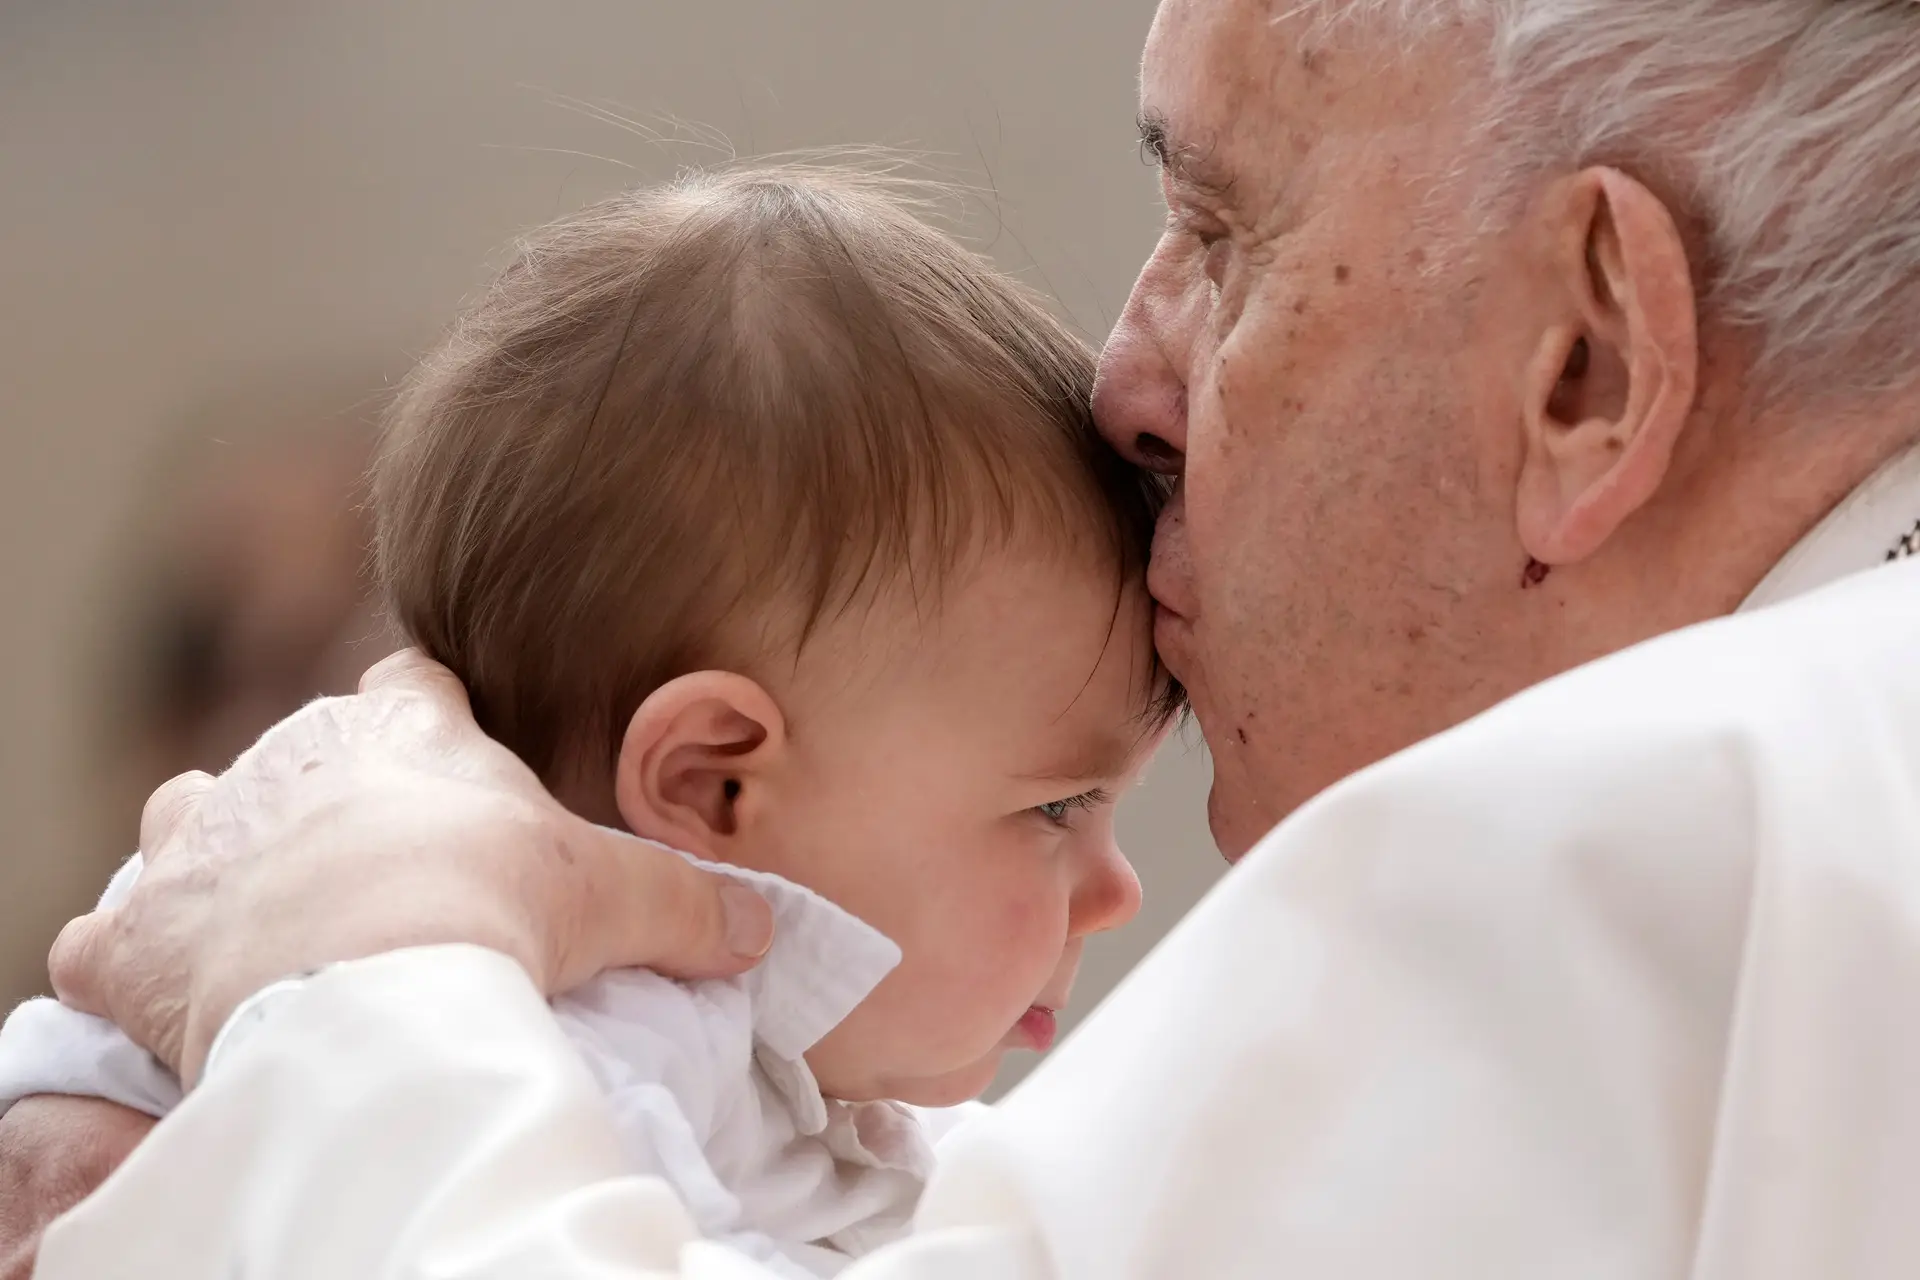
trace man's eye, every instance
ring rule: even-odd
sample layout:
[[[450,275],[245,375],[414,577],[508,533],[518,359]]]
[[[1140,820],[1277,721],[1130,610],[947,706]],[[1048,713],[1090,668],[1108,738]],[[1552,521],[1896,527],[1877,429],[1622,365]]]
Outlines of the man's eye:
[[[1197,233],[1196,237],[1203,250],[1204,258],[1204,271],[1208,279],[1218,288],[1223,284],[1227,261],[1227,256],[1231,246],[1229,238],[1225,234]]]

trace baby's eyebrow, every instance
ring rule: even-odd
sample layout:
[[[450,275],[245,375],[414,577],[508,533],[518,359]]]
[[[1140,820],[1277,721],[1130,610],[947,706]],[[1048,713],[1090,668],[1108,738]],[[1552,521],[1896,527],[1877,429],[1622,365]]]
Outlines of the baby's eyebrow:
[[[1114,778],[1128,772],[1140,742],[1131,735],[1102,735],[1075,743],[1072,749],[1037,770],[1017,775],[1022,781],[1065,783],[1090,782]]]

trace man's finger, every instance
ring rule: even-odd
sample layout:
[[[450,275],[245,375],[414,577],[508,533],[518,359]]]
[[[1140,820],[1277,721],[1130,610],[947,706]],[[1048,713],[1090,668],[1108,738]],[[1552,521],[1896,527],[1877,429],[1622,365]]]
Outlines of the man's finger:
[[[146,865],[150,865],[169,842],[169,838],[188,818],[215,781],[211,775],[198,771],[190,771],[171,778],[152,793],[144,806],[140,824],[140,845]]]
[[[772,945],[775,925],[771,906],[762,896],[738,882],[698,869],[678,855],[632,837],[582,823],[577,832],[587,846],[578,852],[589,873],[580,878],[587,900],[575,917],[583,922],[583,935],[567,967],[587,969],[568,976],[581,982],[606,967],[640,966],[683,979],[731,976],[752,967]]]
[[[111,935],[113,909],[108,908],[70,920],[57,937],[48,955],[48,974],[56,995],[63,1004],[80,1011],[103,1017],[110,1016],[100,982],[103,953]]]
[[[395,652],[369,668],[361,677],[358,688],[362,694],[383,691],[416,692],[451,710],[457,710],[463,717],[471,715],[467,690],[450,669],[428,658],[417,649],[407,648]]]

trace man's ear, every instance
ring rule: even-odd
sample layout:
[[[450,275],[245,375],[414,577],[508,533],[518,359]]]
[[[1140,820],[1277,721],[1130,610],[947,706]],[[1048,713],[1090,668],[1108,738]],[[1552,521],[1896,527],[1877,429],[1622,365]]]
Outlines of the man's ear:
[[[1564,305],[1541,334],[1523,384],[1525,447],[1516,493],[1516,531],[1525,553],[1547,566],[1576,562],[1590,555],[1655,494],[1666,476],[1673,450],[1694,406],[1699,363],[1693,286],[1684,242],[1665,204],[1644,185],[1616,170],[1592,167],[1567,180],[1544,207],[1551,268]]]
[[[624,822],[636,834],[708,859],[724,859],[759,809],[768,771],[785,755],[787,742],[783,717],[771,697],[755,681],[733,673],[706,671],[680,677],[656,689],[632,716],[625,734],[615,773],[615,799]]]

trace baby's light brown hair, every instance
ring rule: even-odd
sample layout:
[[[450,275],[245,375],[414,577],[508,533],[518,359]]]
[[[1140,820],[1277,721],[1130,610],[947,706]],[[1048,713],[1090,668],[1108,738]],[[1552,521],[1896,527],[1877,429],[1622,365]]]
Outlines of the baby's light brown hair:
[[[410,377],[395,402],[374,477],[379,572],[395,619],[411,641],[463,678],[482,726],[540,773],[611,765],[628,718],[653,689],[685,672],[741,661],[774,616],[797,619],[785,640],[799,646],[823,619],[891,583],[930,599],[968,554],[1010,538],[1049,538],[1063,552],[1105,559],[1119,588],[1141,576],[1164,489],[1105,448],[1090,419],[1093,353],[1028,291],[919,219],[894,185],[853,171],[767,166],[694,176],[609,199],[527,236],[499,278]],[[1141,710],[1149,722],[1169,715],[1178,696],[1163,679]]]

